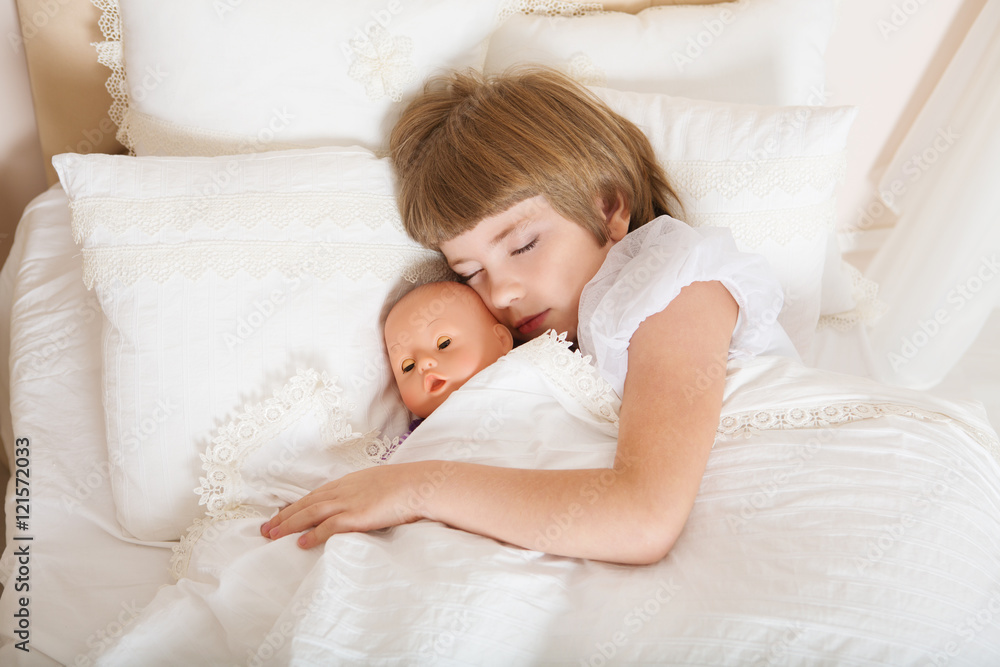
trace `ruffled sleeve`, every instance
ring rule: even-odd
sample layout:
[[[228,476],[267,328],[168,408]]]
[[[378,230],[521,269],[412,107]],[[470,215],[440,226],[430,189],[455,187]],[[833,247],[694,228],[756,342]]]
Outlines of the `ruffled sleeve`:
[[[612,248],[600,270],[582,291],[579,314],[578,345],[583,353],[591,355],[596,366],[621,397],[628,363],[628,344],[633,334],[646,318],[661,311],[689,284],[702,281],[720,281],[730,292],[740,308],[729,351],[729,359],[767,354],[776,354],[798,359],[794,346],[777,320],[784,301],[782,288],[765,259],[761,255],[739,252],[728,229],[715,227],[695,228],[667,216],[663,216],[630,233]]]

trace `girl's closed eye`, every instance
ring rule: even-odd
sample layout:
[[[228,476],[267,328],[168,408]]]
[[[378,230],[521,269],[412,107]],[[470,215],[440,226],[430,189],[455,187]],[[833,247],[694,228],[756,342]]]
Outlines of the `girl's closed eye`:
[[[470,274],[466,275],[459,274],[460,283],[467,284],[476,276],[480,274],[481,270],[478,270]]]
[[[449,346],[451,342],[451,337],[442,335],[437,340],[437,346],[439,350],[442,350]]]
[[[519,255],[527,252],[534,248],[538,241],[538,236],[531,241],[525,245],[511,252],[512,255]]]

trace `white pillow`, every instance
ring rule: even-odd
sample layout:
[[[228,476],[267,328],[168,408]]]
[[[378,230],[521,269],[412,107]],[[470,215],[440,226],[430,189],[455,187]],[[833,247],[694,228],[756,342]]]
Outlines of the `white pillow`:
[[[484,67],[487,73],[499,72],[522,62],[542,63],[566,72],[588,85],[731,102],[783,105],[823,104],[825,97],[825,51],[835,21],[835,0],[743,0],[729,3],[651,7],[634,14],[611,12],[562,17],[516,15],[508,19],[491,37]]]
[[[407,98],[422,89],[424,79],[440,70],[482,66],[487,38],[498,24],[501,0],[358,0],[334,2],[327,0],[285,0],[280,3],[190,0],[104,0],[107,43],[103,47],[102,61],[119,69],[108,88],[118,95],[119,140],[140,155],[210,155],[257,152],[265,148],[326,145],[361,145],[374,150],[381,149]],[[120,10],[120,47],[115,44],[115,10]]]
[[[176,540],[199,513],[195,489],[208,436],[244,405],[261,399],[260,391],[292,376],[298,367],[327,372],[344,390],[351,424],[359,430],[402,431],[410,417],[396,392],[383,348],[381,329],[385,306],[415,283],[451,276],[441,255],[418,246],[405,235],[395,203],[389,162],[361,149],[328,148],[213,158],[165,158],[64,154],[53,160],[71,202],[74,232],[82,246],[85,284],[95,287],[106,320],[103,338],[103,385],[112,487],[121,525],[135,537],[147,540]]]
[[[646,133],[684,207],[683,220],[694,226],[710,225],[730,227],[740,250],[763,254],[772,265],[785,291],[785,304],[778,319],[803,357],[810,349],[820,315],[824,267],[835,223],[836,187],[845,174],[847,137],[857,111],[855,107],[775,107],[731,104],[599,88],[592,89],[617,112],[637,124]]]

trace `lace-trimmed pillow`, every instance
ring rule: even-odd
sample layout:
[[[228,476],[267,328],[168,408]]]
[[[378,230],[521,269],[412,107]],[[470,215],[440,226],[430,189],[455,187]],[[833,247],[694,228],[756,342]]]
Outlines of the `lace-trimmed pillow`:
[[[785,304],[778,318],[802,356],[808,355],[820,317],[824,275],[829,243],[835,243],[835,194],[846,168],[846,141],[857,110],[852,107],[776,107],[730,104],[597,88],[593,91],[619,113],[636,123],[647,134],[684,206],[684,220],[694,226],[710,225],[730,227],[740,250],[763,254],[773,267],[785,291]]]
[[[380,324],[384,307],[416,283],[451,276],[441,256],[416,245],[404,234],[396,207],[390,165],[365,150],[329,148],[213,158],[165,158],[64,154],[53,160],[71,202],[74,233],[82,247],[85,283],[95,289],[106,319],[103,337],[103,387],[113,494],[123,528],[143,540],[176,540],[200,512],[195,494],[208,435],[248,404],[260,401],[263,391],[292,376],[298,367],[326,372],[342,389],[350,426],[359,431],[403,432],[410,417],[398,398],[384,355]]]
[[[581,12],[573,16],[522,15],[510,17],[491,37],[483,70],[489,73],[501,72],[514,65],[526,62],[542,63],[566,72],[584,84],[628,90],[731,102],[784,105],[822,104],[825,96],[825,51],[834,25],[836,0],[742,0],[738,2],[650,7],[632,14],[621,12]],[[578,3],[589,7],[594,3]]]
[[[421,89],[425,78],[445,68],[482,68],[487,38],[497,25],[504,0],[353,0],[344,3],[325,0],[285,0],[281,3],[190,0],[92,0],[104,13],[101,25],[106,41],[99,45],[99,60],[113,69],[108,87],[115,98],[110,115],[119,125],[118,140],[139,155],[215,155],[333,144],[380,149],[407,97]]]

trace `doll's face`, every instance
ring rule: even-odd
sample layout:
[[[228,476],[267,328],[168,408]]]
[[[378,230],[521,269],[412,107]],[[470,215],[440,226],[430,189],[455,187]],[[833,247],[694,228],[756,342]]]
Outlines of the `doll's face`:
[[[403,400],[409,410],[419,417],[426,417],[452,393],[474,375],[497,360],[512,348],[512,337],[508,329],[497,321],[472,289],[457,282],[427,284],[417,288],[397,303],[390,312],[384,328],[385,342],[395,379]]]

